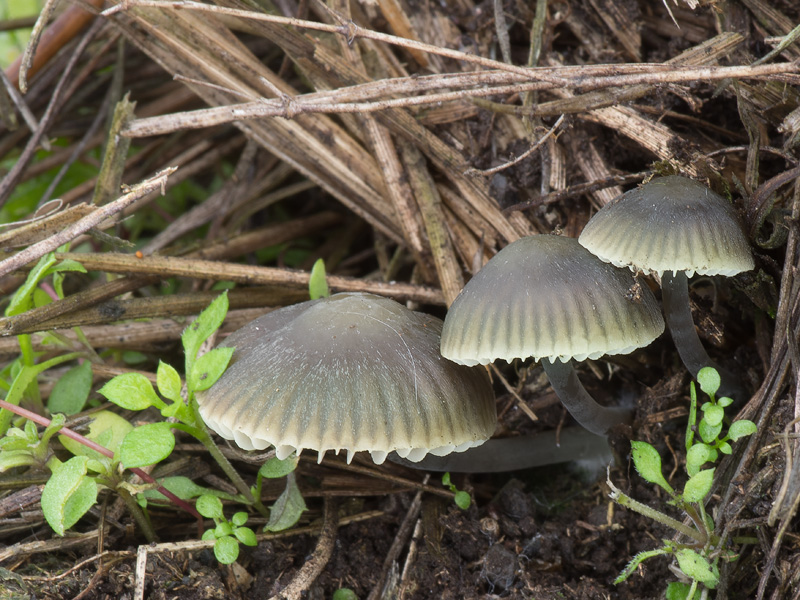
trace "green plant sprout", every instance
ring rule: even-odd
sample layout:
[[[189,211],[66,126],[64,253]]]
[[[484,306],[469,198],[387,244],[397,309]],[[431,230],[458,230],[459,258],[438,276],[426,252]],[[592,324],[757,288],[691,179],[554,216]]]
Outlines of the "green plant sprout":
[[[689,540],[685,542],[664,541],[663,547],[638,553],[615,580],[615,584],[625,581],[644,560],[663,555],[672,556],[677,563],[677,569],[684,577],[686,581],[669,583],[666,593],[667,600],[704,600],[719,582],[719,559],[735,560],[736,556],[731,550],[722,546],[720,538],[715,532],[715,522],[704,506],[711,490],[715,468],[706,466],[717,462],[720,453],[731,454],[731,443],[756,431],[756,424],[747,420],[738,420],[729,425],[726,436],[721,436],[725,423],[725,409],[733,400],[725,396],[715,400],[715,395],[720,386],[720,376],[714,368],[706,367],[699,371],[697,378],[701,390],[710,398],[700,406],[701,418],[697,423],[697,395],[694,381],[690,387],[691,405],[685,439],[687,452],[686,467],[688,478],[682,492],[678,492],[667,482],[662,473],[661,457],[653,446],[645,442],[631,441],[633,462],[637,471],[645,480],[662,488],[670,497],[668,503],[678,508],[691,520],[692,525],[688,525],[629,497],[612,484],[609,477],[607,482],[611,490],[610,497],[614,502],[670,527]]]
[[[471,502],[471,497],[468,492],[459,489],[451,481],[450,472],[445,472],[442,477],[442,484],[455,494],[454,497],[454,502],[460,509],[465,510],[469,509]]]
[[[197,499],[196,508],[203,516],[214,520],[215,525],[213,529],[206,530],[202,536],[202,540],[215,540],[214,547],[214,553],[218,561],[223,564],[231,564],[237,560],[239,553],[239,543],[251,546],[257,546],[257,540],[254,532],[248,527],[244,526],[249,516],[244,511],[236,512],[229,521],[224,517],[222,501],[216,495],[204,494]]]
[[[32,366],[18,361],[16,370],[6,368],[4,374],[13,376],[13,383],[5,384],[7,401],[1,401],[0,425],[4,424],[7,431],[0,439],[0,472],[16,467],[46,467],[52,472],[42,493],[42,506],[45,518],[55,533],[62,535],[96,504],[99,488],[108,488],[120,495],[145,536],[151,541],[156,538],[146,511],[148,501],[169,500],[199,518],[201,514],[185,501],[206,495],[252,506],[269,519],[268,528],[275,531],[294,525],[305,507],[292,472],[298,461],[289,459],[277,469],[271,461],[263,466],[256,486],[250,489],[216,445],[200,417],[194,394],[211,386],[226,369],[234,348],[215,349],[198,357],[200,347],[222,322],[228,309],[227,295],[223,293],[183,332],[182,341],[186,355],[186,380],[185,387],[176,369],[160,361],[157,371],[155,388],[144,374],[126,373],[109,380],[99,393],[122,408],[137,411],[155,407],[166,420],[134,427],[128,420],[110,411],[95,412],[86,437],[64,428],[65,414],[56,414],[51,420],[19,406],[27,390],[41,372],[57,364],[86,355],[82,353],[71,353]],[[171,455],[175,445],[174,429],[184,431],[202,442],[240,492],[236,497],[198,486],[187,478],[166,478],[161,485],[140,468],[157,464]],[[61,377],[62,386],[69,389],[49,400],[48,407],[61,407],[64,413],[74,414],[83,409],[91,384],[91,368],[79,365]],[[269,512],[260,501],[261,478],[285,476],[287,488]],[[57,432],[62,445],[74,455],[63,462],[51,452],[48,444]],[[144,479],[144,484],[130,484],[124,473],[126,468]],[[29,420],[23,427],[10,427],[13,412]],[[50,260],[41,263],[40,274],[47,271]],[[229,547],[226,557],[230,557],[230,541],[222,541],[221,548]],[[28,281],[41,281],[41,276],[32,273]],[[33,422],[46,426],[40,435]],[[236,517],[233,527],[242,527],[241,517]]]

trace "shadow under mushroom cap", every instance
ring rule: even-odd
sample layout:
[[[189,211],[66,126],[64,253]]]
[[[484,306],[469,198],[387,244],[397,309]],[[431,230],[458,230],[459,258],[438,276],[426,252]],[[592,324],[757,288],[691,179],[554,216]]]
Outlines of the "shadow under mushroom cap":
[[[445,357],[465,365],[487,364],[498,359],[510,361],[516,358],[549,358],[551,362],[597,358],[605,354],[624,354],[650,343],[664,331],[664,324],[659,307],[648,287],[627,270],[622,270],[598,259],[578,244],[576,239],[551,235],[537,235],[520,239],[505,247],[482,268],[465,287],[449,309],[442,334],[441,350]]]
[[[480,444],[492,435],[496,422],[494,397],[486,372],[458,365],[441,357],[439,350],[441,321],[429,315],[413,312],[392,300],[368,294],[346,293],[283,308],[258,318],[227,338],[223,345],[236,347],[228,371],[208,390],[198,394],[201,415],[211,428],[246,449],[262,449],[274,444],[282,456],[302,449],[348,451],[348,460],[355,451],[371,451],[376,462],[381,462],[391,450],[419,461],[427,452],[442,454]]]

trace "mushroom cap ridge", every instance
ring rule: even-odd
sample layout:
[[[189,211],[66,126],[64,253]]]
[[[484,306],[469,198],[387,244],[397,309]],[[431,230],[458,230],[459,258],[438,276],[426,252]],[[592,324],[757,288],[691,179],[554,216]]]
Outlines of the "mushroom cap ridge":
[[[664,322],[655,299],[647,286],[627,270],[622,270],[600,260],[579,245],[576,239],[551,235],[538,235],[519,239],[505,247],[471,279],[449,309],[443,329],[441,348],[443,356],[465,365],[487,364],[498,359],[509,361],[515,358],[548,358],[551,362],[597,358],[605,354],[624,354],[650,343],[664,331]]]
[[[394,301],[369,294],[345,293],[276,310],[259,318],[228,337],[222,345],[236,348],[227,371],[209,390],[198,394],[201,415],[214,430],[247,449],[262,449],[272,444],[285,455],[293,450],[312,449],[324,454],[325,450],[370,451],[379,463],[390,450],[417,456],[433,450],[440,454],[477,445],[492,435],[496,422],[495,405],[491,385],[485,372],[460,366],[441,357],[438,351],[441,321],[429,315],[413,312]]]
[[[755,267],[749,243],[740,226],[732,204],[699,182],[680,176],[668,176],[655,179],[620,196],[599,210],[586,225],[579,238],[579,243],[600,258],[617,266],[634,268],[646,272],[654,272],[660,275],[666,271],[685,271],[689,278],[694,274],[730,276]]]

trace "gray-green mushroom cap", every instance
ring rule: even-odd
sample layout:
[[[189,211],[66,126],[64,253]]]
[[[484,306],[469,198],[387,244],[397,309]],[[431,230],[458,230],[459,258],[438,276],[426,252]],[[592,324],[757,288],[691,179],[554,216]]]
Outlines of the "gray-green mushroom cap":
[[[730,202],[699,182],[680,176],[668,176],[655,179],[622,195],[598,211],[587,224],[579,238],[579,243],[600,258],[617,266],[634,268],[646,272],[658,273],[684,271],[688,277],[698,274],[730,276],[754,268],[754,262],[748,241],[741,229],[734,209]]]
[[[344,293],[279,309],[256,319],[227,338],[222,345],[236,347],[228,370],[209,390],[197,394],[201,416],[213,430],[247,450],[275,446],[279,459],[307,448],[318,452],[320,457],[328,450],[347,450],[348,462],[356,451],[370,451],[374,461],[380,464],[391,450],[408,459],[419,461],[428,453],[441,455],[479,445],[493,434],[496,423],[495,402],[487,373],[459,365],[440,357],[439,344],[442,322],[431,315],[414,312],[392,300],[368,294]]]
[[[468,283],[449,309],[442,334],[441,349],[443,356],[465,365],[486,364],[499,359],[510,361],[516,358],[547,358],[552,362],[598,358],[605,354],[625,354],[650,343],[664,331],[664,324],[660,310],[650,290],[627,270],[622,270],[600,260],[580,246],[575,239],[551,235],[538,235],[520,239],[507,246],[488,262]]]

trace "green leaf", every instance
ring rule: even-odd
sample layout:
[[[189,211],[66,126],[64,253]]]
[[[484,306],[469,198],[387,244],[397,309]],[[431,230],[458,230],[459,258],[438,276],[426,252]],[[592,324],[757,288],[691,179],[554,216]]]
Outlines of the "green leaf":
[[[665,594],[666,600],[690,600],[689,596],[693,585],[681,582],[670,582],[667,586]],[[701,591],[696,590],[691,600],[699,600],[701,597]]]
[[[259,475],[265,478],[274,479],[284,477],[295,470],[296,467],[299,462],[299,458],[297,455],[293,455],[283,460],[280,460],[274,457],[263,464],[259,470]]]
[[[52,389],[48,402],[48,408],[51,413],[61,413],[70,416],[81,412],[88,398],[92,382],[92,370],[90,362],[87,361],[69,370],[61,376]]]
[[[713,477],[715,468],[700,471],[696,474],[690,477],[686,483],[683,494],[683,498],[688,502],[701,502],[710,491],[713,481]]]
[[[234,526],[239,527],[243,526],[247,522],[248,518],[247,512],[241,511],[234,514],[231,519],[231,522]]]
[[[195,509],[203,516],[207,518],[218,519],[223,518],[223,506],[221,500],[216,496],[208,494],[204,494],[197,499]]]
[[[661,548],[658,549],[640,552],[634,556],[632,560],[627,564],[625,568],[613,582],[616,585],[625,581],[638,567],[644,560],[669,553],[668,549]]]
[[[451,476],[449,472],[445,472],[442,476],[442,483],[444,486],[449,488],[452,485],[451,480]]]
[[[57,467],[48,481],[42,493],[41,506],[46,520],[53,530],[59,535],[64,535],[65,531],[71,527],[96,503],[97,493],[97,484],[92,478],[86,477],[88,457],[76,456],[61,464]]]
[[[757,431],[757,427],[754,422],[747,420],[739,420],[732,423],[728,431],[728,438],[735,441],[743,437],[751,435]]]
[[[10,302],[5,312],[5,316],[9,317],[20,314],[32,308],[33,304],[33,294],[40,281],[47,276],[47,271],[56,261],[54,253],[51,252],[41,257],[34,269],[29,273],[24,284],[18,288],[12,297]]]
[[[327,283],[324,259],[320,258],[314,264],[311,271],[309,281],[309,293],[311,300],[315,300],[321,298],[330,296],[330,291]]]
[[[702,419],[698,425],[698,430],[703,441],[708,444],[714,443],[717,439],[722,429],[722,422],[714,426],[704,419]]]
[[[0,452],[0,473],[5,472],[12,468],[33,465],[38,462],[29,449],[16,449],[8,450],[4,448],[2,452]]]
[[[721,406],[713,404],[709,402],[704,404],[701,408],[704,414],[703,418],[707,423],[708,425],[715,426],[722,423],[724,416],[724,410]]]
[[[636,469],[645,480],[651,483],[658,485],[671,494],[675,492],[663,476],[661,468],[661,458],[655,448],[646,442],[636,441],[631,441],[632,456]]]
[[[212,495],[225,500],[236,500],[236,497],[221,491],[208,488],[199,485],[187,477],[183,476],[173,476],[160,479],[159,482],[162,486],[183,500],[188,500],[206,494]],[[150,500],[163,501],[167,500],[165,496],[155,489],[150,489],[140,493],[137,497],[142,496]]]
[[[257,546],[257,539],[255,534],[251,528],[245,527],[238,527],[233,531],[234,536],[242,543],[248,546]]]
[[[721,382],[719,374],[713,367],[704,367],[697,373],[697,380],[703,392],[712,397],[716,394],[720,386]]]
[[[218,538],[214,546],[214,553],[218,561],[222,564],[232,564],[238,558],[239,552],[239,544],[237,540],[230,536],[225,536],[221,538]]]
[[[217,538],[220,538],[231,535],[233,532],[233,528],[231,524],[224,520],[216,524],[215,528],[214,533]]]
[[[182,382],[179,375],[175,368],[160,360],[157,370],[157,386],[160,394],[164,397],[176,402],[182,402],[181,393]]]
[[[216,538],[214,529],[209,529],[204,532],[201,538],[202,540],[206,541],[215,540]]]
[[[202,344],[222,323],[228,310],[228,301],[227,292],[224,292],[211,303],[184,331],[182,335],[182,343],[184,348],[186,360],[186,373],[191,373],[193,365]]]
[[[338,588],[334,593],[331,600],[358,600],[358,596],[352,589],[346,588]]]
[[[125,418],[110,411],[104,410],[93,414],[93,418],[89,425],[89,432],[84,436],[103,446],[115,454],[126,435],[134,428]],[[76,456],[83,456],[104,463],[108,461],[107,457],[87,447],[80,442],[59,434],[59,440],[64,447]]]
[[[711,589],[715,588],[719,580],[719,575],[717,567],[710,564],[707,559],[697,552],[691,549],[684,548],[676,551],[675,554],[680,568],[687,576],[700,582],[707,587]]]
[[[302,514],[306,509],[306,505],[297,485],[294,473],[290,473],[287,477],[287,484],[285,489],[270,509],[270,518],[265,527],[265,531],[282,531],[291,527],[296,524]]]
[[[469,493],[465,491],[456,491],[454,498],[455,503],[461,510],[468,510],[471,504],[471,497]]]
[[[100,389],[99,393],[118,406],[130,410],[142,410],[154,406],[160,409],[167,405],[157,396],[150,381],[140,373],[125,373],[115,377],[109,381]]]
[[[718,456],[716,449],[706,444],[699,443],[692,446],[687,453],[686,461],[687,473],[691,476],[696,475],[704,463],[716,461]]]
[[[232,347],[214,348],[198,358],[194,364],[189,381],[190,390],[199,391],[208,389],[216,382],[226,369],[234,351]]]
[[[724,396],[722,397],[717,399],[717,404],[722,407],[725,408],[729,406],[733,403],[733,399],[729,397]]]
[[[724,454],[729,455],[732,453],[732,449],[731,445],[727,442],[722,442],[719,446],[719,452],[721,452]]]
[[[171,430],[171,424],[166,422],[159,422],[136,427],[126,435],[119,449],[119,459],[126,468],[141,467],[156,464],[169,456],[174,448],[175,438]]]

